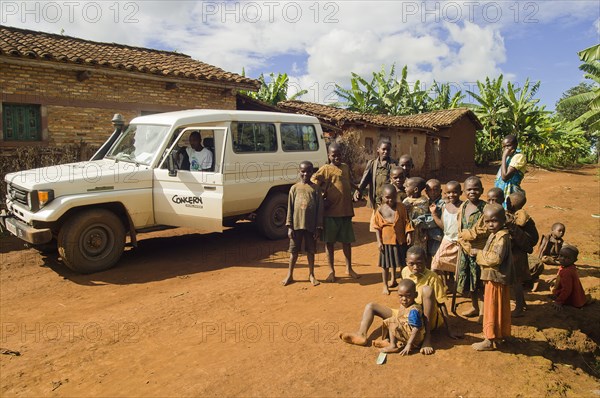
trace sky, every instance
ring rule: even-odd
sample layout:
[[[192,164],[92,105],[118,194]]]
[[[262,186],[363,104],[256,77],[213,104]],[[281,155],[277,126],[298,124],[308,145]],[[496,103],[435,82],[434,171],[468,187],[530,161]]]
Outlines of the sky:
[[[370,80],[372,73],[395,66],[398,75],[406,64],[409,83],[420,81],[423,88],[429,88],[433,81],[447,82],[456,89],[476,91],[476,81],[503,75],[519,87],[528,79],[542,82],[536,97],[549,110],[553,110],[556,102],[566,90],[584,81],[577,52],[600,42],[600,0],[538,1],[256,1],[71,1],[17,1],[3,0],[0,4],[0,24],[100,41],[181,52],[207,63],[255,78],[262,73],[287,73],[290,78],[290,95],[301,89],[309,90],[301,100],[322,103],[332,103],[338,100],[334,92],[336,83],[347,88],[353,72]]]

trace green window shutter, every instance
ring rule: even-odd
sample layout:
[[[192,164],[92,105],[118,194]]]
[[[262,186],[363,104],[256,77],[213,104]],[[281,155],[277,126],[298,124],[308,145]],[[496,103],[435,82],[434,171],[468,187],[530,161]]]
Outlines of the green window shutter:
[[[5,141],[40,141],[42,136],[41,131],[41,105],[8,104],[3,104],[3,129]]]

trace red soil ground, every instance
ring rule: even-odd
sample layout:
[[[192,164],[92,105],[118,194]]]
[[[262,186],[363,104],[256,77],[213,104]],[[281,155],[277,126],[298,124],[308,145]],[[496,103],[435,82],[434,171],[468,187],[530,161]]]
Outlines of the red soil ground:
[[[382,296],[374,235],[368,232],[369,210],[358,206],[354,223],[358,238],[353,250],[355,269],[363,276],[357,281],[342,277],[338,283],[313,287],[306,280],[305,256],[300,258],[294,285],[280,286],[287,269],[287,241],[266,242],[257,236],[249,222],[219,235],[179,229],[141,235],[138,249],[127,251],[116,268],[92,275],[77,275],[65,268],[56,256],[44,256],[13,239],[2,237],[0,251],[0,348],[0,395],[5,396],[378,396],[600,396],[599,374],[600,302],[580,310],[566,309],[558,314],[550,308],[547,291],[527,294],[529,308],[525,317],[514,320],[512,341],[500,351],[477,353],[469,345],[481,339],[481,324],[452,315],[452,326],[465,337],[455,342],[441,333],[434,334],[435,355],[388,356],[386,365],[376,366],[377,348],[345,345],[337,337],[337,332],[356,330],[365,304],[373,300],[396,308],[395,296]],[[529,201],[527,207],[541,233],[548,233],[553,222],[562,221],[567,227],[565,239],[581,249],[578,267],[585,290],[600,300],[600,219],[591,216],[600,213],[599,168],[592,167],[570,172],[531,170],[524,182]],[[316,273],[322,280],[328,273],[321,244]],[[343,277],[343,260],[340,247],[335,260]],[[493,175],[484,174],[484,185],[491,187]],[[467,305],[468,299],[459,298],[459,314]],[[375,321],[372,336],[378,336],[380,321]],[[548,281],[557,270],[551,269],[542,277]]]

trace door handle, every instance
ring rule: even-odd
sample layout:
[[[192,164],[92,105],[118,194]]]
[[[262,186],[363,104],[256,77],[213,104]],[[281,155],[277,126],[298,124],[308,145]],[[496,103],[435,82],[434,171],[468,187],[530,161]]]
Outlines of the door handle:
[[[202,187],[206,190],[216,190],[216,187],[214,186],[204,186]]]

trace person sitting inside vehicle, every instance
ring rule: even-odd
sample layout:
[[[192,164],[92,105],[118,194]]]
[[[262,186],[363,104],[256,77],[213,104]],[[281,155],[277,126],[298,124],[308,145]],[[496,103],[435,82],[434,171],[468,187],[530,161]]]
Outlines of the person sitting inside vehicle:
[[[208,171],[212,168],[213,160],[213,154],[209,149],[202,146],[202,139],[199,131],[194,131],[190,134],[189,139],[190,147],[183,147],[178,152],[182,157],[180,165],[180,169],[194,171]]]

